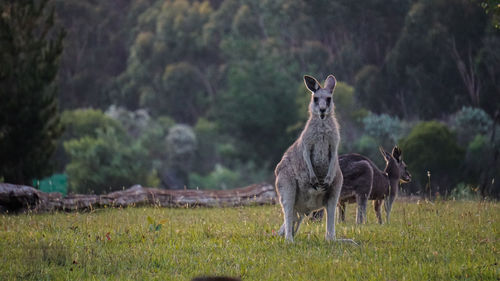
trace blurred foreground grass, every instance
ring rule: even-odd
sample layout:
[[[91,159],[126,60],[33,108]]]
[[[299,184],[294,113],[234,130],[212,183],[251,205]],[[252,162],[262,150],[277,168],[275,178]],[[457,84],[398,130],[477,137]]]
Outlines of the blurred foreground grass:
[[[240,208],[182,209],[150,208],[107,209],[84,213],[71,213],[0,215],[0,280],[186,280],[199,275],[220,275],[241,276],[243,280],[432,280],[468,279],[497,280],[500,276],[500,204],[488,202],[460,202],[446,201],[433,204],[396,202],[390,224],[377,225],[373,210],[368,211],[368,224],[361,226],[354,225],[354,205],[349,205],[346,223],[337,224],[337,237],[354,238],[361,246],[324,242],[324,222],[305,221],[293,245],[274,235],[282,222],[280,206],[244,207]]]

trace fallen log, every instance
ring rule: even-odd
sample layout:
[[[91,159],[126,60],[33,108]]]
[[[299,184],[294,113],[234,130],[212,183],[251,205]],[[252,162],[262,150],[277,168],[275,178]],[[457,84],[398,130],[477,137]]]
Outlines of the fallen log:
[[[139,185],[132,186],[131,188],[102,195],[71,194],[63,198],[60,193],[46,193],[31,187],[4,183],[0,183],[0,211],[16,212],[30,210],[37,212],[52,211],[69,211],[88,210],[106,207],[123,207],[143,205],[166,207],[227,207],[251,205],[276,204],[277,196],[273,186],[266,183],[256,184],[245,187],[226,190],[171,190],[143,187]]]

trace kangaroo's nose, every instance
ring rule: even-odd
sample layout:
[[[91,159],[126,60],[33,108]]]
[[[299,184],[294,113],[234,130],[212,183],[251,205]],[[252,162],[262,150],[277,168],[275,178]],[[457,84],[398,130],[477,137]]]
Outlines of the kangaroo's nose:
[[[320,112],[323,113],[327,110],[326,109],[320,108]]]

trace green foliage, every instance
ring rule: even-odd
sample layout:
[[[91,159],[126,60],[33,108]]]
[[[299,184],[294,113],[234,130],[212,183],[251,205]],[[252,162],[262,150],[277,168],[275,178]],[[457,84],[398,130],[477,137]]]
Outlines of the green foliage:
[[[486,14],[490,15],[491,21],[492,24],[495,28],[500,29],[500,6],[497,0],[483,0],[485,1],[481,1],[481,5],[484,9]]]
[[[191,127],[184,125],[175,125],[170,129],[166,138],[166,150],[171,164],[180,164],[183,170],[189,169],[197,144],[196,137]]]
[[[489,139],[485,135],[477,134],[467,146],[465,161],[466,165],[466,169],[468,178],[467,179],[469,182],[477,185],[480,184],[480,177],[482,172],[493,167],[488,167],[490,163],[489,158],[494,152],[493,148],[490,143]]]
[[[496,50],[500,49],[500,29],[498,29],[482,41],[485,42],[479,51],[475,61],[477,64],[478,79],[479,79],[482,98],[481,98],[480,107],[493,116],[498,108],[498,104],[500,104],[500,95],[497,94],[500,92],[500,73],[500,53]],[[498,8],[498,12],[500,13],[500,8]]]
[[[403,126],[400,119],[386,114],[370,114],[363,119],[363,123],[366,134],[378,140],[381,144],[385,145],[394,146],[401,137],[402,136]]]
[[[193,170],[199,173],[205,174],[211,171],[215,167],[215,163],[220,159],[219,154],[217,150],[217,146],[219,138],[217,124],[206,119],[200,118],[193,129],[197,139],[197,148],[195,158],[196,159],[194,165]]]
[[[422,0],[414,2],[407,15],[403,30],[394,47],[387,53],[385,62],[380,71],[376,68],[365,69],[364,73],[360,74],[359,93],[360,101],[375,112],[385,112],[401,116],[415,116],[423,118],[438,118],[445,114],[453,113],[464,104],[470,104],[478,106],[483,103],[489,103],[482,96],[490,96],[489,92],[480,90],[476,95],[478,75],[477,56],[486,38],[498,36],[486,32],[486,17],[480,7],[472,1],[462,0]],[[481,76],[490,85],[493,77]],[[466,17],[467,21],[462,20]]]
[[[190,173],[189,178],[190,188],[211,189],[228,189],[238,187],[241,181],[241,176],[236,172],[230,170],[220,165],[216,165],[214,170],[205,176],[202,176],[196,173]]]
[[[124,135],[125,133],[124,129],[120,123],[108,116],[98,109],[77,109],[73,110],[69,110],[62,112],[61,121],[65,129],[62,139],[66,140],[84,137],[84,136],[97,137],[97,130],[107,130],[111,128],[117,133]]]
[[[167,158],[166,163],[164,166],[165,171],[172,180],[168,180],[165,184],[167,188],[178,189],[182,188],[188,184],[188,173],[191,171],[197,147],[197,140],[193,130],[190,126],[184,125],[176,125],[169,129],[168,134],[166,137],[165,146]]]
[[[322,0],[250,1],[132,0],[113,2],[97,1],[52,0],[58,20],[68,31],[59,71],[48,64],[27,60],[20,64],[10,59],[15,52],[29,52],[6,41],[28,31],[21,25],[0,26],[2,30],[12,27],[14,31],[2,37],[0,69],[8,71],[18,68],[27,71],[16,72],[22,86],[34,85],[27,78],[35,71],[41,80],[58,73],[59,99],[66,112],[63,117],[67,130],[53,160],[57,162],[57,170],[62,172],[69,161],[61,143],[84,138],[98,139],[96,129],[106,132],[110,126],[123,144],[142,147],[148,159],[145,178],[152,185],[165,184],[165,170],[181,171],[185,182],[190,172],[207,178],[218,164],[240,175],[242,184],[250,177],[270,179],[272,169],[288,146],[295,140],[307,119],[307,106],[310,97],[303,86],[302,77],[306,73],[322,79],[332,72],[339,81],[334,99],[341,128],[341,153],[360,152],[379,162],[378,146],[390,147],[407,134],[408,120],[435,119],[444,120],[464,106],[474,106],[493,116],[500,102],[500,35],[493,26],[499,10],[492,1],[446,0],[361,0]],[[45,156],[31,159],[33,148],[49,152],[45,145],[19,144],[19,139],[43,139],[35,132],[39,129],[52,136],[58,136],[57,130],[45,129],[38,122],[44,118],[27,118],[37,110],[28,110],[27,104],[51,104],[42,97],[29,103],[25,97],[41,91],[11,94],[14,83],[2,80],[1,95],[7,95],[0,107],[18,108],[11,111],[0,111],[0,140],[12,132],[3,123],[20,131],[4,151],[11,153],[1,159],[23,159],[24,163],[43,163],[42,169],[48,166]],[[176,123],[192,125],[197,146],[187,159],[173,160],[166,143],[168,132]],[[473,137],[485,130],[451,124],[457,133],[460,144],[466,147]],[[44,49],[48,55],[39,58],[57,57],[50,49],[61,48],[55,31],[44,33],[44,25],[32,22],[38,33],[54,40],[52,47]],[[99,110],[68,111],[88,107],[106,109],[107,119]],[[2,22],[9,18],[9,13],[2,10]],[[22,171],[4,161],[6,168]],[[47,112],[57,112],[56,108],[51,105]],[[31,126],[18,125],[18,119]]]
[[[488,133],[492,128],[493,121],[490,117],[484,110],[477,108],[468,107],[464,107],[451,117],[451,123],[452,127],[457,134],[458,139],[460,144],[466,145],[478,134],[484,135]]]
[[[451,191],[450,196],[450,198],[454,200],[470,200],[479,199],[478,188],[474,188],[473,186],[467,184],[461,183],[460,183]]]
[[[143,109],[139,109],[134,111],[130,111],[124,108],[118,107],[112,104],[105,112],[106,116],[110,118],[119,123],[121,127],[123,127],[128,135],[132,137],[136,138],[144,134],[148,127],[152,126],[154,122],[147,111]]]
[[[31,184],[31,179],[43,177],[50,174],[52,170],[49,160],[56,146],[56,142],[62,131],[58,109],[57,89],[54,83],[58,71],[60,55],[63,49],[62,41],[65,33],[61,30],[54,28],[54,13],[47,8],[48,1],[0,1],[0,8],[0,160],[0,176],[7,182],[18,184]]]
[[[58,78],[58,86],[60,90],[60,99],[62,107],[66,109],[73,109],[79,107],[91,107],[105,109],[110,103],[108,90],[113,79],[125,69],[127,61],[129,42],[137,18],[129,16],[143,9],[139,3],[152,1],[137,0],[114,2],[100,1],[54,0],[53,5],[57,14],[57,19],[66,29],[68,35],[65,40],[65,49],[61,59],[61,67]]]
[[[155,232],[160,231],[162,227],[166,222],[166,220],[163,220],[159,222],[156,222],[152,217],[148,216],[147,217],[147,221],[149,224],[149,229],[151,232]]]
[[[211,57],[216,55],[212,53],[212,46],[204,43],[203,36],[203,27],[209,19],[212,10],[208,2],[190,2],[186,0],[157,2],[139,16],[139,30],[130,49],[127,67],[116,80],[110,93],[112,100],[116,103],[132,109],[139,107],[148,107],[154,115],[167,115],[173,117],[176,122],[194,124],[197,118],[205,112],[206,104],[214,93],[211,79],[217,77],[219,71],[212,66]]]
[[[83,137],[79,139],[73,139],[64,143],[65,152],[71,157],[71,162],[66,166],[66,170],[69,180],[69,186],[71,190],[76,193],[94,193],[99,194],[121,189],[136,184],[146,184],[151,165],[147,157],[147,151],[137,143],[131,143],[118,135],[114,129],[109,129],[105,131],[99,129],[95,138],[88,136]]]
[[[217,121],[220,125],[222,132],[236,139],[239,147],[238,156],[244,159],[258,160],[264,163],[277,163],[286,147],[291,144],[291,138],[286,129],[297,122],[297,110],[291,105],[295,98],[295,92],[289,89],[296,89],[297,82],[287,76],[278,68],[280,64],[276,64],[269,60],[263,61],[243,62],[230,68],[228,75],[228,88],[221,97]],[[303,95],[309,96],[305,91]]]
[[[427,171],[431,171],[433,190],[439,191],[442,195],[451,190],[457,182],[461,181],[460,167],[463,162],[464,156],[464,150],[457,145],[456,137],[445,125],[435,121],[429,121],[420,123],[414,127],[408,136],[399,142],[404,154],[404,158],[413,177],[418,185],[422,187],[427,183]]]
[[[499,191],[497,188],[498,184],[494,182],[500,177],[500,164],[495,157],[496,152],[500,147],[500,137],[496,137],[492,142],[490,137],[479,134],[474,137],[474,139],[468,144],[465,157],[465,174],[467,183],[473,184],[474,186],[479,187],[482,196],[497,196]]]
[[[500,217],[500,203],[484,201],[443,201],[432,204],[421,202],[417,204],[396,200],[391,215],[391,224],[379,226],[372,210],[368,211],[368,223],[360,228],[354,224],[355,208],[352,204],[347,209],[347,222],[337,224],[336,233],[338,238],[351,238],[364,245],[359,247],[337,242],[328,243],[324,240],[325,222],[304,221],[292,246],[275,234],[282,222],[280,205],[232,208],[163,208],[149,207],[100,210],[96,212],[4,215],[0,215],[0,261],[0,280],[67,280],[155,280],[191,280],[194,276],[209,275],[240,276],[244,281],[263,280],[358,280],[361,276],[367,280],[495,280],[498,275],[498,233]],[[150,229],[150,225],[163,225],[158,231]]]
[[[100,109],[76,109],[74,110],[67,110],[62,113],[61,118],[61,122],[65,130],[58,142],[55,152],[52,158],[57,170],[62,172],[70,161],[69,157],[64,150],[64,142],[74,139],[79,139],[88,136],[96,139],[98,130],[105,131],[112,128],[120,137],[125,137],[126,133],[123,127],[120,123],[104,114]]]

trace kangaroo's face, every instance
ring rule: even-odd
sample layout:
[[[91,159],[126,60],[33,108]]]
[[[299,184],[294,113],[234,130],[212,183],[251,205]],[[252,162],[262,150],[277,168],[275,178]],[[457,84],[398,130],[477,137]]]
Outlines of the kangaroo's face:
[[[407,183],[411,181],[411,174],[410,174],[404,161],[401,160],[398,164],[400,172],[400,182],[405,183]]]
[[[390,166],[397,167],[397,171],[394,172],[399,173],[399,178],[401,183],[407,183],[411,181],[411,175],[408,170],[407,167],[406,163],[402,160],[402,153],[401,149],[397,146],[396,145],[393,149],[391,154],[388,153],[383,150],[383,148],[380,148],[383,155],[386,160],[389,164]]]
[[[334,88],[335,88],[336,80],[333,75],[329,75],[325,81],[325,87],[321,87],[318,81],[314,78],[308,75],[304,76],[304,81],[306,86],[311,93],[311,101],[309,107],[311,114],[315,115],[320,117],[320,119],[324,119],[328,116],[334,112],[334,105],[332,100],[332,96]]]

